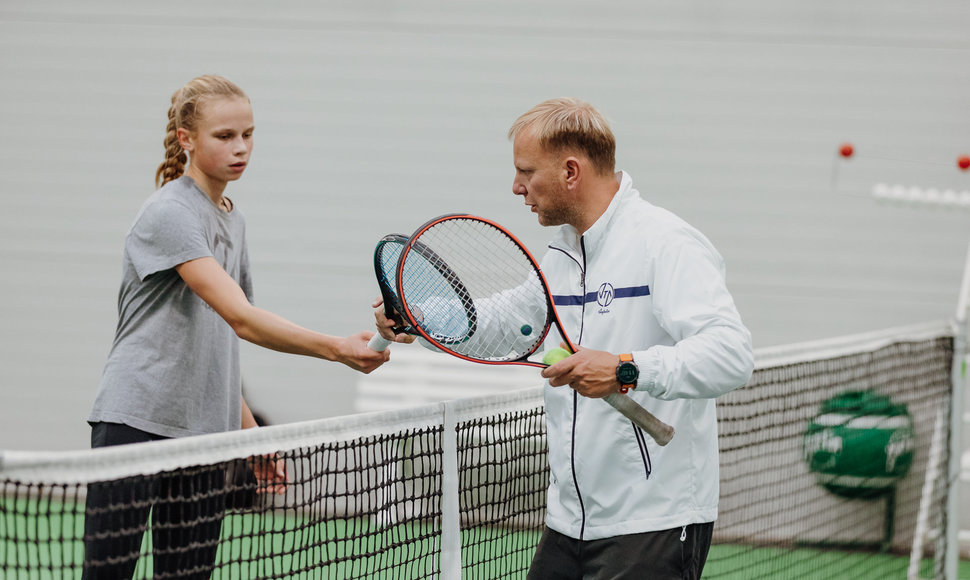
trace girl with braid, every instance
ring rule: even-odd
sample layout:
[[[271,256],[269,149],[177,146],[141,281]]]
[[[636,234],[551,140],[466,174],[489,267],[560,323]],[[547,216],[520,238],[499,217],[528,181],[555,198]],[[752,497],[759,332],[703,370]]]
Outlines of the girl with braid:
[[[253,112],[247,95],[237,86],[221,76],[199,76],[173,94],[165,140],[165,158],[156,172],[157,191],[146,200],[126,235],[116,334],[88,422],[92,425],[92,448],[204,434],[257,426],[241,392],[239,338],[269,349],[339,362],[367,374],[385,362],[390,355],[367,348],[370,331],[343,338],[310,331],[254,305],[243,214],[225,194],[227,185],[241,177],[249,162],[253,144]],[[131,578],[138,559],[144,526],[151,510],[155,576],[207,578],[213,567],[225,505],[225,494],[211,492],[225,488],[223,469],[211,469],[91,485],[87,495],[84,578]],[[271,458],[252,463],[261,489],[281,493],[288,479],[282,462]]]

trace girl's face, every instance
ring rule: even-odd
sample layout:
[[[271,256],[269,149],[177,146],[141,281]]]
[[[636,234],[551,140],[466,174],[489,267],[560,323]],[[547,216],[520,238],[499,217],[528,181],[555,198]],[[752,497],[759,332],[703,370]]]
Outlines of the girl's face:
[[[251,105],[246,99],[233,97],[207,100],[201,108],[197,130],[193,132],[183,129],[178,129],[179,142],[189,156],[189,165],[184,174],[193,178],[200,187],[211,195],[221,195],[227,183],[239,179],[247,166],[253,146],[254,123]]]

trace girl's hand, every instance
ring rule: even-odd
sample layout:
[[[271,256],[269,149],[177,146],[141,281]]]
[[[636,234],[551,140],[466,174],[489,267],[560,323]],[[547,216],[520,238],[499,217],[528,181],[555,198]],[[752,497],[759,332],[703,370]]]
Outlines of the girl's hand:
[[[353,369],[367,374],[378,368],[390,358],[390,350],[378,351],[373,350],[366,344],[375,333],[366,331],[344,338],[340,354],[337,360]]]
[[[257,493],[272,493],[278,495],[284,495],[290,480],[287,471],[285,460],[281,458],[276,454],[251,457],[249,461],[258,484]]]

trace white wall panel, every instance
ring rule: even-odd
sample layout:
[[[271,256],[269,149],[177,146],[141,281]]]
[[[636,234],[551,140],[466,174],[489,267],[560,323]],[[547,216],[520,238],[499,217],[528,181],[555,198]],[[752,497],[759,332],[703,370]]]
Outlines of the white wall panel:
[[[615,123],[621,167],[631,172],[643,195],[681,215],[707,233],[727,258],[730,284],[759,347],[949,317],[953,310],[970,229],[970,214],[878,205],[865,195],[877,180],[970,190],[970,175],[954,168],[955,157],[970,150],[969,4],[961,1],[739,2],[480,2],[102,2],[6,1],[0,8],[0,268],[4,271],[0,318],[0,447],[58,449],[87,446],[85,418],[113,334],[123,233],[153,184],[170,94],[190,77],[209,72],[227,75],[249,92],[256,111],[257,144],[251,168],[228,192],[247,215],[258,303],[311,328],[346,335],[372,326],[369,302],[376,291],[369,265],[372,245],[384,232],[409,230],[438,212],[469,211],[493,217],[516,231],[538,253],[549,235],[510,193],[511,149],[504,133],[517,115],[544,98],[569,94],[589,99]],[[278,422],[351,412],[357,375],[335,365],[246,347],[244,366],[251,403]],[[832,189],[833,160],[839,142],[854,141],[860,157],[840,166],[837,192]]]

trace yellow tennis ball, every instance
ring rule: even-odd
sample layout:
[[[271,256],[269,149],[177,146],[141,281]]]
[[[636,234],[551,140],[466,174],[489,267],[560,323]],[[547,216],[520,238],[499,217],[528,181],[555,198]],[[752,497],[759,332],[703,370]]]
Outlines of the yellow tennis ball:
[[[550,366],[571,355],[571,353],[567,350],[560,347],[556,347],[546,352],[542,360],[543,363]]]

